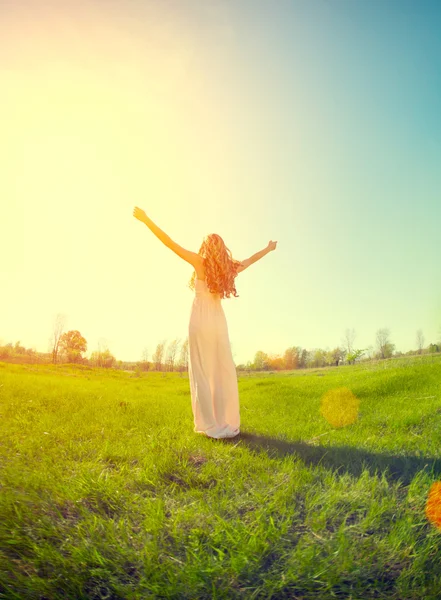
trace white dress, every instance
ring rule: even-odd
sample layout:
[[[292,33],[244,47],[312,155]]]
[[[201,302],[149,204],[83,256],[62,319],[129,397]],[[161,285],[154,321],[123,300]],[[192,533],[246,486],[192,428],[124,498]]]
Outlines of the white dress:
[[[226,319],[219,295],[210,293],[205,280],[195,279],[195,296],[192,306],[189,324],[189,360],[188,367],[194,423],[194,432],[201,433],[213,438],[226,438],[236,436],[240,430],[239,397],[236,368],[233,360]]]

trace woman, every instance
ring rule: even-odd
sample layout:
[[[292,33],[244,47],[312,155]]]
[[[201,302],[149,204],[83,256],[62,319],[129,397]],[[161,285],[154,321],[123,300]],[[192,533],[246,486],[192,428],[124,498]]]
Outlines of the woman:
[[[189,374],[194,425],[194,431],[212,438],[232,438],[240,433],[239,399],[236,369],[233,360],[225,316],[221,303],[222,299],[232,294],[237,297],[234,278],[242,271],[271,251],[275,250],[277,242],[270,241],[267,247],[242,262],[233,259],[230,251],[225,245],[221,237],[216,234],[211,234],[205,237],[197,254],[181,247],[152,222],[142,209],[135,207],[133,215],[147,226],[164,244],[192,266],[194,270],[189,286],[195,290],[189,325]]]

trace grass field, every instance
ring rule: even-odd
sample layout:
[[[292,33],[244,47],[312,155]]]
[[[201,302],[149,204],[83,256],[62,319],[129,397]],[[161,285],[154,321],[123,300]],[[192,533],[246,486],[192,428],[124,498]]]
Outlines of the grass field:
[[[10,599],[114,599],[183,598],[311,599],[344,598],[436,599],[441,597],[441,532],[426,516],[425,509],[431,485],[441,480],[441,357],[412,365],[397,361],[371,368],[356,366],[239,378],[241,413],[241,435],[231,440],[213,440],[194,433],[188,378],[173,374],[148,373],[138,374],[68,366],[0,365],[0,597]],[[345,427],[334,427],[322,416],[321,403],[325,393],[347,387],[360,402],[357,420]]]

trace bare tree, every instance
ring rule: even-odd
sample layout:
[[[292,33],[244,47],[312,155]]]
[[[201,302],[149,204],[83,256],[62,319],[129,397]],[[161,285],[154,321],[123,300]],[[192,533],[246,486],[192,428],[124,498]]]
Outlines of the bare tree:
[[[366,350],[368,359],[372,359],[374,356],[374,348],[371,344]]]
[[[424,337],[422,329],[418,329],[416,335],[416,339],[418,351],[419,354],[422,354],[422,351],[424,347],[425,338]]]
[[[149,358],[149,352],[146,346],[145,346],[142,352],[141,357],[141,361],[139,362],[139,366],[142,371],[148,371],[150,367]]]
[[[107,339],[108,338],[101,337],[98,342],[98,351],[100,352],[104,352],[107,350],[109,350],[109,343]]]
[[[96,351],[92,352],[89,361],[94,365],[98,367],[107,368],[111,368],[115,365],[116,360],[109,348],[109,343],[107,339],[102,337],[98,342],[98,348]]]
[[[108,339],[104,338],[100,338],[98,342],[98,350],[91,353],[90,360],[89,358],[91,364],[102,368],[112,368],[115,364],[116,360],[112,353],[110,352]]]
[[[51,349],[52,357],[52,361],[54,364],[57,362],[60,345],[60,340],[67,320],[67,316],[61,313],[58,313],[54,320],[52,332],[51,341],[50,339],[52,350]]]
[[[179,369],[182,374],[183,369],[184,370],[188,370],[188,358],[189,356],[188,337],[187,337],[182,344],[180,353],[179,362]]]
[[[386,328],[383,328],[376,331],[376,342],[380,355],[382,359],[391,357],[395,346],[391,343],[389,338],[390,334],[390,330]]]
[[[176,355],[178,350],[179,344],[180,343],[179,339],[174,339],[169,345],[167,351],[165,363],[166,363],[166,370],[171,371],[173,372],[176,359]]]
[[[352,354],[354,347],[354,343],[356,335],[355,329],[351,329],[347,328],[345,332],[342,342],[343,348],[346,352],[348,354]]]
[[[150,366],[150,364],[148,361],[148,357],[149,355],[147,347],[144,347],[143,351],[142,352],[140,364],[140,368],[144,371],[148,371]]]
[[[164,341],[160,343],[159,342],[154,353],[152,357],[152,361],[155,365],[155,370],[160,371],[162,370],[162,364],[166,342],[167,341]]]

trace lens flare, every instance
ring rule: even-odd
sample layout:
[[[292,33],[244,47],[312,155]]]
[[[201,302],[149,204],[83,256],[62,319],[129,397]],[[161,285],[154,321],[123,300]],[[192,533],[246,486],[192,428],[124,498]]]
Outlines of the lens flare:
[[[426,516],[437,528],[441,530],[441,481],[439,481],[434,483],[431,487],[429,492],[425,510]]]
[[[323,417],[334,427],[343,427],[352,424],[357,420],[360,401],[349,388],[343,387],[328,391],[322,398],[320,411]]]

